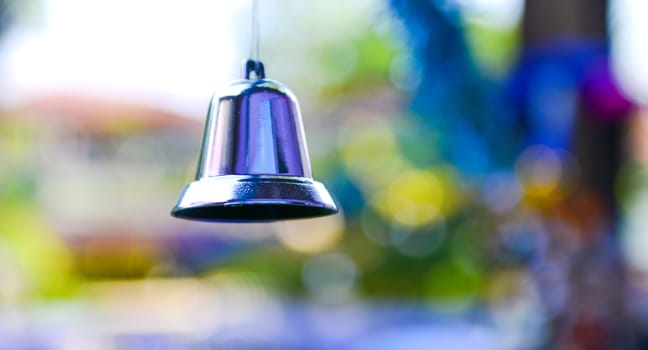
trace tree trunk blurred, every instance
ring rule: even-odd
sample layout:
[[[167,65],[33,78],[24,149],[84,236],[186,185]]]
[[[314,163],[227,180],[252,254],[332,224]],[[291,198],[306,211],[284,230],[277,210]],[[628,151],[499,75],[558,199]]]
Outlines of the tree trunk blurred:
[[[600,40],[607,40],[607,27],[606,23],[607,13],[607,0],[526,0],[522,30],[523,41],[526,46],[542,44],[566,37],[586,38]]]
[[[565,213],[580,224],[575,233],[579,239],[579,248],[576,254],[570,254],[569,279],[569,294],[566,308],[552,319],[552,336],[546,347],[553,349],[626,349],[634,347],[624,302],[625,282],[617,239],[617,203],[613,192],[622,157],[622,144],[626,118],[600,119],[580,99],[573,124],[570,150],[579,169],[579,179],[578,190],[567,199]],[[523,51],[539,47],[545,47],[568,40],[577,46],[599,43],[604,47],[608,45],[607,16],[608,4],[606,0],[527,0],[523,17],[522,32]],[[574,51],[573,56],[583,52]]]

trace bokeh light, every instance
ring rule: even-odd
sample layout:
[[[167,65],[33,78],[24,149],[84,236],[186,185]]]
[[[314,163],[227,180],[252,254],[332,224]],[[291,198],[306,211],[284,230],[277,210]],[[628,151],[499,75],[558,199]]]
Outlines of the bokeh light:
[[[280,242],[286,247],[292,250],[303,253],[317,253],[333,247],[340,241],[344,232],[344,217],[342,213],[337,214],[329,217],[314,219],[296,220],[279,223],[277,224],[278,236]]]

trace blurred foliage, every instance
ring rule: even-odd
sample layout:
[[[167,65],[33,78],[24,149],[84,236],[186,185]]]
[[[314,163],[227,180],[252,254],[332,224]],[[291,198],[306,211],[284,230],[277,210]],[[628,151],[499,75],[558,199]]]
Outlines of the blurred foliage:
[[[30,298],[57,297],[69,296],[75,290],[77,282],[75,277],[73,257],[65,243],[50,227],[35,204],[38,183],[36,179],[38,172],[30,162],[33,158],[32,138],[36,137],[34,125],[28,123],[9,126],[5,124],[0,126],[0,155],[3,165],[0,175],[0,206],[2,210],[2,220],[0,220],[0,244],[3,248],[3,253],[8,255],[3,258],[11,261],[11,265],[20,272],[18,279],[12,282],[24,291],[25,296]]]
[[[5,29],[9,24],[10,18],[10,15],[8,5],[6,0],[2,0],[1,2],[0,0],[0,34],[1,36]]]
[[[503,77],[507,74],[517,58],[519,43],[519,27],[498,27],[481,23],[477,21],[465,21],[465,29],[467,41],[472,54],[480,66],[481,70],[493,78]]]
[[[323,87],[322,92],[323,97],[336,97],[346,93],[360,93],[369,86],[378,86],[389,84],[390,78],[390,69],[397,51],[394,45],[393,37],[389,37],[372,31],[367,31],[364,35],[355,37],[349,41],[333,42],[321,48],[319,67],[328,75],[334,75],[341,70],[345,73],[340,79],[329,79],[327,84]],[[352,56],[346,59],[352,64],[345,67],[340,66],[341,57],[346,56]]]

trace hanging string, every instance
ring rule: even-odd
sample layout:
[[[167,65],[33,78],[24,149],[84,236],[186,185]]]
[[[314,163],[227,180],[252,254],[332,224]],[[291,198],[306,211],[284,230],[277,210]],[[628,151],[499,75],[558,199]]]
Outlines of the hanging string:
[[[252,0],[252,5],[251,28],[251,34],[250,57],[253,61],[258,62],[260,61],[259,56],[260,27],[259,22],[259,5],[258,0]]]
[[[252,0],[251,32],[250,49],[249,57],[245,62],[243,74],[244,74],[245,79],[261,79],[265,78],[265,72],[264,67],[260,60],[259,55],[260,30],[259,27],[259,7],[258,0]]]

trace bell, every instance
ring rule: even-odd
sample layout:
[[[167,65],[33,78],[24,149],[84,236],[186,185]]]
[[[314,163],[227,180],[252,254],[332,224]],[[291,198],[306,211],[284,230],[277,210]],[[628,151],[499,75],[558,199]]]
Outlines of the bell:
[[[174,217],[202,221],[267,221],[314,217],[335,214],[338,209],[325,187],[320,183],[313,180],[303,127],[298,104],[296,98],[286,86],[276,81],[265,79],[264,67],[260,61],[249,60],[244,64],[243,79],[231,82],[222,95],[213,97],[209,106],[196,179],[185,187],[171,213]]]

